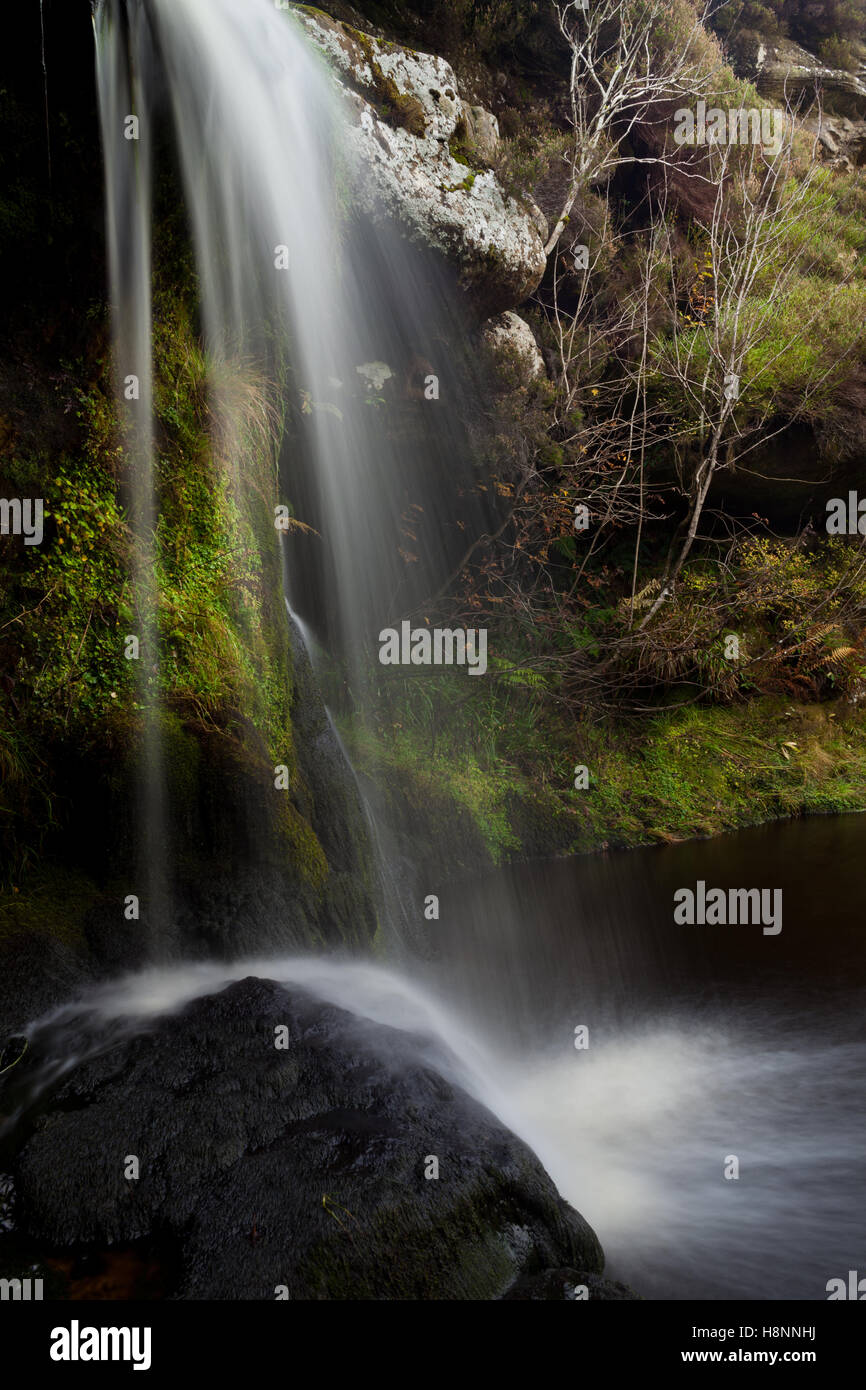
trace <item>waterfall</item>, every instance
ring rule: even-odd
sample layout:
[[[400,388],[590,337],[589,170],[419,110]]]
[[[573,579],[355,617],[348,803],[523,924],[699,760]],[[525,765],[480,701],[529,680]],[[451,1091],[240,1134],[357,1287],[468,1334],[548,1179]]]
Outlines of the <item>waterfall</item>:
[[[862,1217],[862,827],[845,850],[839,826],[791,828],[768,881],[783,883],[790,909],[781,941],[682,929],[670,914],[674,886],[699,880],[755,883],[744,842],[733,838],[665,850],[526,865],[458,883],[441,862],[442,916],[422,925],[416,883],[410,892],[367,782],[354,779],[390,898],[407,903],[403,959],[359,959],[286,947],[278,891],[254,897],[250,911],[275,922],[267,950],[238,941],[231,959],[175,959],[172,891],[180,884],[169,841],[160,644],[159,378],[153,356],[154,184],[175,153],[196,265],[211,417],[223,438],[217,462],[278,546],[297,693],[313,665],[330,687],[327,703],[297,699],[296,742],[319,773],[309,803],[349,760],[338,729],[346,708],[375,721],[377,633],[409,617],[422,623],[472,537],[493,525],[472,441],[486,386],[473,357],[477,337],[443,264],[408,237],[359,185],[372,176],[355,155],[352,108],[299,22],[271,0],[93,0],[104,158],[115,385],[130,520],[138,708],[141,716],[136,882],[152,956],[28,1023],[1,1051],[0,1151],[26,1170],[30,1140],[76,1110],[85,1153],[137,1147],[117,1125],[118,1104],[150,1094],[156,1145],[156,1222],[140,1221],[124,1177],[121,1202],[145,1237],[160,1236],[170,1198],[185,1226],[199,1215],[182,1207],[184,1167],[162,1168],[164,1096],[208,1131],[212,1112],[160,1039],[172,1016],[243,982],[275,981],[312,1008],[315,1047],[325,1012],[340,1011],[350,1057],[356,1023],[390,1062],[385,1093],[410,1055],[426,1090],[459,1089],[531,1147],[561,1193],[597,1230],[612,1272],[652,1299],[822,1299],[828,1277],[852,1273],[864,1241]],[[277,1140],[253,1128],[254,1110],[272,1108],[273,1091],[207,1054],[202,1073],[223,1083],[220,1101],[250,1100],[250,1114],[223,1148],[199,1144],[219,1186],[235,1159],[264,1156]],[[360,1134],[384,1105],[346,1070],[360,1107],[345,1122],[330,1094],[304,1115],[306,1077],[288,1054],[279,1084],[299,1109],[282,1136],[293,1144],[312,1118],[333,1150],[344,1123]],[[243,371],[266,384],[280,415],[265,476],[243,445],[243,413],[230,384]],[[389,1171],[394,1133],[381,1129],[382,1170],[348,1148],[341,1167],[402,1201],[410,1184]],[[259,1258],[259,1192],[281,1195],[292,1183],[250,1183],[250,1214],[231,1208],[231,1242]],[[59,1149],[32,1181],[75,1207],[83,1186]],[[243,991],[228,1000],[257,1049],[276,1057]],[[220,896],[239,863],[208,846]],[[164,1090],[141,1086],[150,1033]],[[412,1145],[426,1134],[424,1114],[398,1102]],[[350,836],[337,810],[323,858]],[[350,1233],[335,1256],[350,1274],[357,1253]],[[192,1021],[205,1052],[218,1029]],[[436,379],[436,393],[418,392],[418,374]]]
[[[223,419],[231,438],[232,394],[220,391],[221,374],[249,363],[276,388],[288,429],[278,462],[279,490],[273,501],[293,509],[282,533],[289,604],[344,671],[344,708],[369,711],[378,633],[419,608],[449,574],[470,537],[490,527],[490,508],[477,481],[467,420],[484,395],[467,323],[443,265],[408,240],[385,214],[359,213],[358,181],[371,177],[352,153],[351,116],[340,88],[294,16],[263,0],[98,0],[96,27],[107,193],[116,365],[121,385],[134,366],[141,388],[135,403],[121,397],[135,501],[143,704],[147,723],[145,835],[149,863],[162,863],[159,795],[161,782],[156,689],[157,598],[153,578],[154,513],[149,334],[150,170],[157,127],[175,144],[198,273],[212,416]],[[268,505],[240,463],[232,464],[255,507]],[[418,372],[436,379],[430,400],[417,387]],[[135,139],[128,138],[127,116],[139,119]]]
[[[310,1269],[332,1258],[340,1283],[308,1285],[314,1297],[354,1297],[358,1264],[415,1264],[425,1292],[433,1260],[454,1271],[456,1296],[474,1267],[529,1248],[521,1196],[528,1156],[510,1170],[502,1148],[519,1135],[562,1195],[597,1230],[612,1274],[653,1300],[819,1300],[839,1276],[855,1280],[863,1246],[863,827],[828,818],[661,849],[544,859],[458,880],[440,847],[400,837],[403,854],[433,865],[438,915],[422,919],[422,890],[394,848],[376,785],[351,766],[344,714],[369,722],[372,747],[388,736],[375,654],[380,629],[429,620],[469,541],[495,525],[474,443],[490,399],[474,354],[479,337],[445,266],[375,204],[353,135],[357,114],[301,23],[275,0],[93,0],[105,183],[115,392],[122,468],[118,492],[130,515],[130,632],[139,720],[136,877],[150,952],[135,956],[117,926],[113,873],[93,907],[82,889],[81,937],[47,942],[41,898],[11,981],[45,969],[54,1006],[1,1043],[0,1280],[48,1266],[77,1302],[94,1290],[138,1289],[136,1268],[159,1265],[146,1297],[186,1298],[179,1265],[225,1261],[254,1273],[237,1288],[245,1301],[289,1289],[257,1271],[291,1255],[302,1221],[314,1237]],[[170,628],[165,625],[168,489],[158,420],[165,385],[153,347],[161,178],[186,211],[195,267],[214,456],[208,458],[196,393],[193,461],[244,503],[225,514],[263,523],[249,551],[283,561],[265,616],[285,642],[267,677],[293,648],[292,696],[275,722],[295,739],[301,820],[328,882],[289,944],[279,873],[248,894],[242,870],[256,850],[251,806],[269,788],[259,721],[253,772],[236,797],[221,762],[171,796]],[[778,882],[786,895],[785,932],[778,939],[723,923],[684,928],[671,911],[680,884]],[[210,797],[233,803],[226,842],[203,815],[193,828],[212,895],[180,889],[200,868],[173,852],[169,827]],[[248,449],[239,381],[258,382],[275,408],[268,450]],[[634,734],[635,795],[666,797],[664,748],[647,753]],[[477,1155],[484,1183],[455,1222],[441,1215],[453,1178]],[[374,940],[370,861],[376,860],[397,931],[379,931],[367,957],[349,952]],[[538,1273],[571,1280],[574,1251],[551,1246]],[[328,917],[358,927],[342,955],[300,943],[332,942]],[[438,1128],[439,1100],[452,1088],[468,1109]],[[356,1221],[345,1185],[371,1194],[367,1228]],[[448,1156],[464,1112],[481,1139]],[[238,924],[256,916],[273,929],[252,945]],[[306,842],[278,842],[273,857],[300,861]],[[526,853],[551,852],[527,816]],[[94,1192],[93,1225],[67,1226]],[[424,670],[404,674],[424,699],[432,684]],[[194,934],[224,904],[218,932]],[[190,736],[203,765],[214,745]],[[285,1019],[303,1024],[289,1048]],[[402,1208],[417,1197],[415,1228]]]
[[[453,495],[475,484],[464,418],[483,390],[463,314],[441,266],[412,246],[385,216],[361,219],[353,189],[372,175],[352,156],[351,118],[335,81],[293,16],[261,0],[102,0],[98,30],[102,67],[117,67],[122,13],[129,16],[128,38],[132,69],[155,119],[154,103],[166,101],[178,151],[200,282],[204,335],[211,360],[252,359],[280,378],[286,406],[299,427],[283,475],[291,504],[308,506],[318,522],[321,583],[316,619],[330,606],[336,611],[327,627],[341,653],[354,652],[382,626],[429,593],[429,577],[466,543],[445,498],[444,477]],[[105,115],[111,201],[136,200],[136,229],[143,234],[148,205],[144,190],[114,163],[130,152],[117,137],[117,108]],[[419,363],[430,366],[440,397],[419,403],[408,378]],[[400,381],[400,418],[393,422],[379,404],[382,384]],[[399,553],[408,509],[414,508],[419,554]],[[312,603],[308,592],[295,595],[294,609]]]
[[[149,31],[143,8],[102,5],[95,12],[97,79],[105,169],[107,246],[114,353],[114,375],[131,507],[132,547],[132,582],[136,630],[124,638],[139,644],[134,656],[143,727],[137,794],[139,839],[136,890],[141,903],[142,921],[154,954],[164,950],[169,914],[167,869],[165,857],[165,786],[160,730],[158,598],[155,565],[157,515],[154,485],[153,386],[151,331],[151,195],[152,127],[148,90],[142,76],[151,63]]]

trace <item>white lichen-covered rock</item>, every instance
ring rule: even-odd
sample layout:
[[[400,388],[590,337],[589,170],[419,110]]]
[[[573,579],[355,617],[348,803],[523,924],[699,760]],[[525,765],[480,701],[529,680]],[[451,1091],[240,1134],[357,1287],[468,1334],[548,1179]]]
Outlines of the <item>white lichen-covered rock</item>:
[[[496,123],[492,115],[486,123],[475,113],[472,133],[468,129],[454,71],[445,60],[366,35],[304,6],[295,12],[315,43],[324,51],[344,90],[354,117],[353,139],[366,176],[359,181],[359,192],[371,213],[384,212],[400,221],[412,235],[445,255],[458,266],[460,282],[487,314],[521,302],[536,288],[544,272],[546,261],[535,208],[506,195],[491,169],[474,169],[452,152],[485,141],[491,151]]]
[[[503,352],[511,356],[519,363],[524,379],[527,383],[547,374],[545,364],[530,325],[513,311],[505,311],[486,322],[482,330],[482,336],[486,344],[497,352]]]

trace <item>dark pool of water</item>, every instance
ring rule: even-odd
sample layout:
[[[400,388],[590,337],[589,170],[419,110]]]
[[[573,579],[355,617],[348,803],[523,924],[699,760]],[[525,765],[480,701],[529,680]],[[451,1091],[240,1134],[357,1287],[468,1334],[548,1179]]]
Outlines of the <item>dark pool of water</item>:
[[[866,1276],[866,950],[866,815],[782,823],[702,842],[516,867],[442,889],[432,979],[454,1008],[477,1021],[498,1056],[532,1141],[565,1195],[596,1225],[613,1271],[650,1298],[827,1298],[826,1281],[855,1269]],[[678,925],[674,919],[674,894],[702,879],[707,887],[782,889],[782,931],[766,936],[761,925]],[[576,1049],[574,1029],[587,1026],[589,1047]]]

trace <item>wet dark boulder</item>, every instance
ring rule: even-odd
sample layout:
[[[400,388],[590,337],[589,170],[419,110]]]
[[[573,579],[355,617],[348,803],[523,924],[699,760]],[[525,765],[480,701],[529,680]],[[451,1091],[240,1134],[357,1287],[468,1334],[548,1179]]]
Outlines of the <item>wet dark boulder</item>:
[[[622,1282],[606,1279],[593,1272],[565,1268],[545,1270],[540,1274],[521,1277],[504,1296],[504,1301],[640,1301],[641,1296]]]
[[[297,989],[250,977],[154,1023],[148,1032],[115,1044],[66,1076],[12,1160],[19,1230],[26,1238],[55,1251],[105,1251],[145,1240],[165,1252],[169,1296],[185,1299],[493,1299],[545,1270],[569,1268],[601,1273],[603,1254],[591,1228],[560,1196],[531,1150],[453,1081],[453,1062],[422,1037],[358,1019]]]

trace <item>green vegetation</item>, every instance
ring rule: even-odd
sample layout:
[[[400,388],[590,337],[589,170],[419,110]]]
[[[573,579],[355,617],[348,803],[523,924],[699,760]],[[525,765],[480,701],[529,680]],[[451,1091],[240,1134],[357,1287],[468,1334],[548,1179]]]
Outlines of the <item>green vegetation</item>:
[[[248,724],[260,734],[270,762],[284,762],[296,778],[290,710],[292,686],[287,632],[281,608],[278,539],[273,526],[275,416],[260,377],[246,364],[207,363],[192,331],[183,298],[162,293],[155,316],[156,444],[160,518],[157,539],[162,694],[170,710],[201,728],[225,731]],[[0,825],[6,885],[17,884],[56,820],[56,772],[72,747],[118,747],[125,757],[141,733],[135,663],[124,658],[124,635],[137,630],[130,579],[133,543],[127,517],[123,456],[104,358],[98,358],[94,378],[83,361],[67,363],[58,391],[75,404],[76,444],[53,460],[21,429],[7,432],[3,479],[19,495],[46,495],[46,533],[41,547],[18,547],[0,590],[0,638],[15,655],[10,696],[0,710],[0,762],[4,771]]]
[[[415,691],[389,691],[391,723],[371,732],[349,722],[343,730],[359,769],[381,780],[395,823],[412,822],[422,845],[428,839],[445,848],[455,868],[465,870],[533,855],[565,854],[706,836],[777,818],[866,809],[866,721],[843,699],[817,705],[777,696],[760,696],[733,707],[697,705],[661,710],[641,719],[573,720],[561,716],[531,687],[522,689],[515,683],[425,672]],[[575,767],[588,768],[589,788],[574,790]]]
[[[261,378],[248,366],[207,362],[180,306],[171,303],[158,319],[154,344],[161,375],[155,408],[164,433],[159,452],[160,517],[158,535],[158,579],[165,693],[207,722],[230,710],[244,713],[265,738],[272,753],[284,762],[292,756],[287,638],[281,610],[277,536],[273,523],[276,482],[273,461],[278,421]]]

